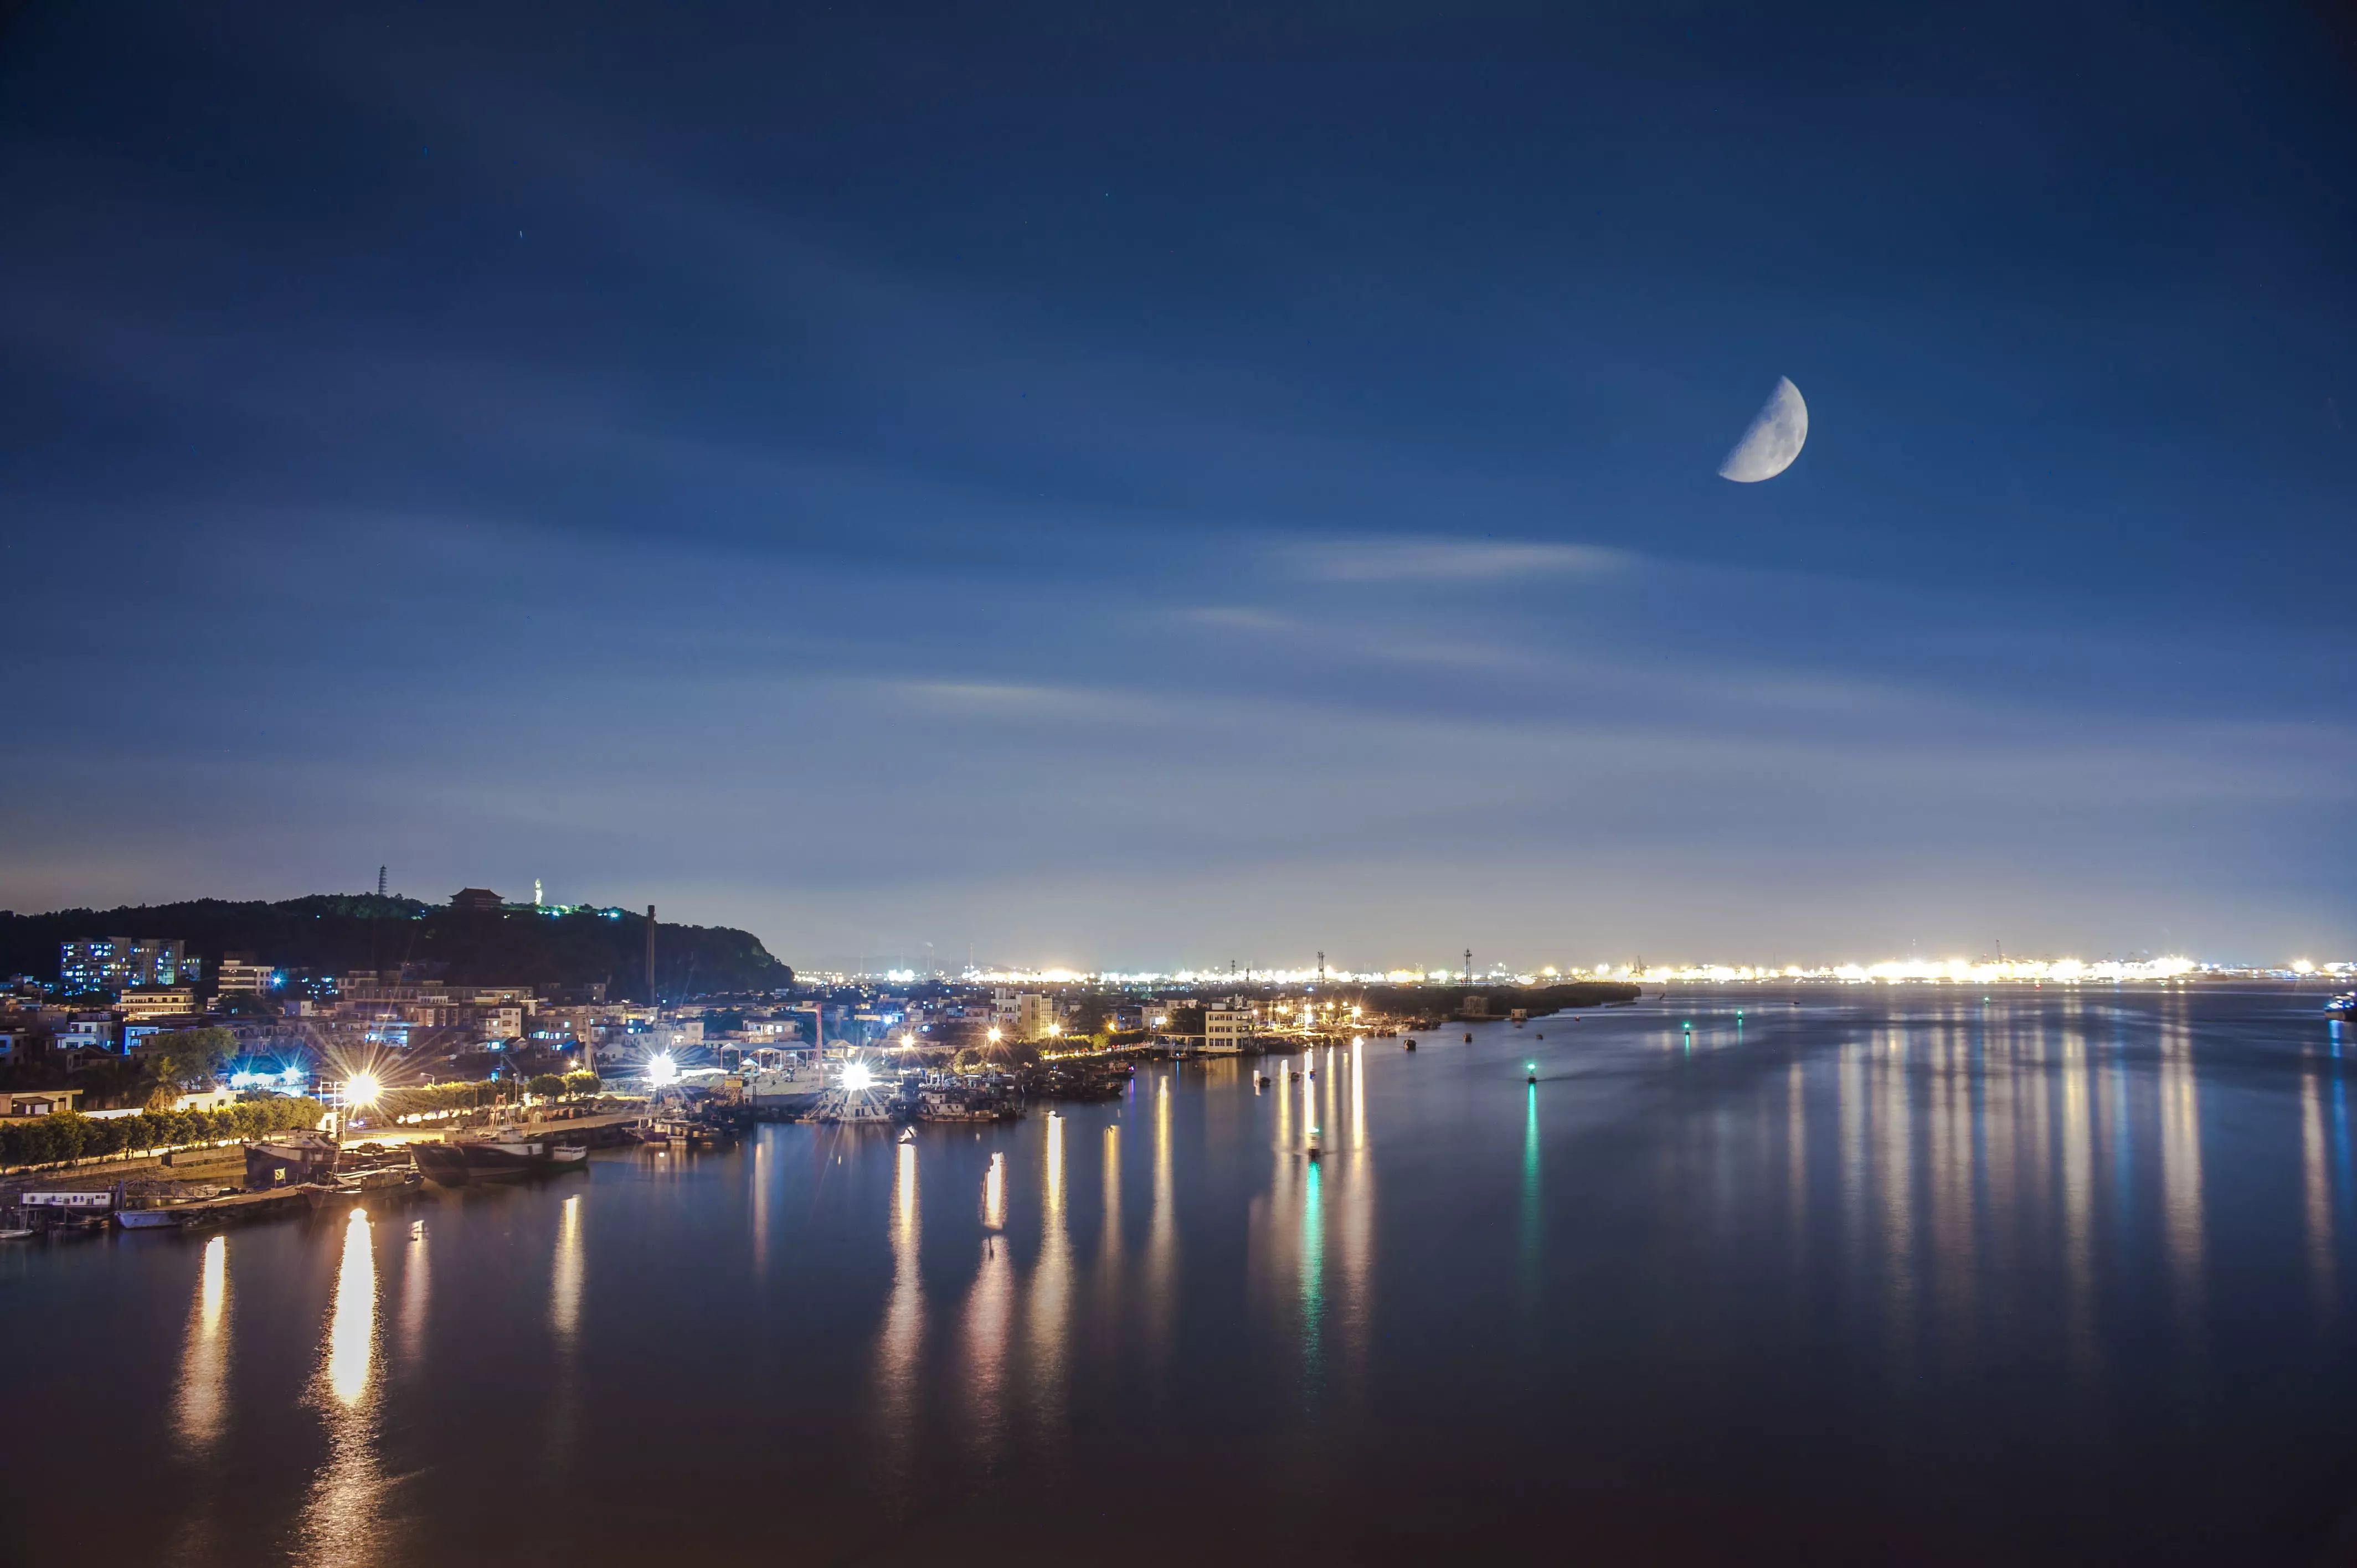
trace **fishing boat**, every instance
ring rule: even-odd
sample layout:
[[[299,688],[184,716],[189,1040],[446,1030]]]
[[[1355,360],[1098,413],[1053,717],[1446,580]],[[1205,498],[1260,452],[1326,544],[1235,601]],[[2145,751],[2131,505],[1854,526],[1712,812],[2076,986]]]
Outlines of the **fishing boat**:
[[[488,1181],[519,1179],[581,1166],[588,1157],[586,1146],[559,1144],[547,1133],[510,1126],[495,1126],[450,1133],[441,1144],[418,1144],[412,1151],[423,1177],[443,1187],[462,1187]]]
[[[651,1117],[643,1120],[632,1129],[633,1134],[641,1144],[652,1147],[711,1149],[735,1142],[738,1135],[736,1129],[726,1124],[688,1117]]]
[[[415,1168],[386,1165],[369,1169],[338,1174],[331,1183],[315,1185],[307,1189],[310,1205],[316,1210],[333,1206],[379,1208],[398,1206],[423,1192],[423,1177]]]
[[[2343,1015],[2357,1014],[2357,990],[2334,996],[2325,1004],[2325,1011],[2330,1014]]]

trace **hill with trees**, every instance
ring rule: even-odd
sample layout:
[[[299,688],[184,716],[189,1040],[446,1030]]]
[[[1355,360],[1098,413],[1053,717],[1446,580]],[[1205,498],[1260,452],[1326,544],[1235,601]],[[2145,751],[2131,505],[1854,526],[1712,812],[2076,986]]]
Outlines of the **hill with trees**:
[[[646,917],[630,911],[578,908],[563,912],[522,907],[477,911],[427,904],[397,896],[329,894],[271,902],[203,899],[182,903],[23,915],[0,910],[0,973],[20,972],[57,981],[63,941],[108,937],[180,940],[212,975],[225,952],[247,952],[277,968],[328,973],[402,969],[461,984],[519,983],[547,989],[604,983],[610,999],[646,1000]],[[769,953],[758,937],[737,929],[657,923],[656,984],[663,1000],[714,993],[791,989],[794,972]]]

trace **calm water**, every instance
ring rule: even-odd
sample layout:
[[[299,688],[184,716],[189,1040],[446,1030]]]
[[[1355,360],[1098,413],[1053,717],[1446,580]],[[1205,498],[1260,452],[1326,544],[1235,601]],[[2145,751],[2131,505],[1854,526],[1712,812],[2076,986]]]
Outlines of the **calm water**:
[[[580,1563],[1062,1561],[1417,1561],[1487,1549],[1591,1557],[2341,1561],[2357,1544],[2351,1109],[2339,1042],[2312,994],[1812,992],[1701,996],[1516,1030],[1497,1025],[1320,1055],[1316,1080],[1255,1094],[1250,1064],[1142,1072],[1128,1101],[982,1130],[927,1128],[905,1149],[880,1133],[779,1126],[726,1155],[597,1155],[589,1174],[532,1188],[436,1195],[403,1216],[0,1252],[0,1333],[7,1348],[6,1547],[28,1562]],[[1329,1151],[1315,1167],[1297,1155],[1310,1121]]]

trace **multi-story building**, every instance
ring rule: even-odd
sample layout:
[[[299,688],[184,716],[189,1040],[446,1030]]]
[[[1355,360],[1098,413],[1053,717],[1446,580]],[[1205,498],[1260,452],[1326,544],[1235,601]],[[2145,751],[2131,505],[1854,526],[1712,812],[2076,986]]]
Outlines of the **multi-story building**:
[[[251,953],[230,953],[225,956],[216,973],[216,989],[219,995],[247,994],[260,996],[270,994],[277,989],[280,980],[273,966],[255,962]]]
[[[1256,1020],[1254,1011],[1248,1007],[1229,1005],[1210,1007],[1205,1010],[1205,1049],[1210,1050],[1240,1050],[1244,1041],[1256,1032]]]
[[[1017,1037],[1025,1040],[1036,1040],[1047,1037],[1057,1032],[1060,1018],[1060,1011],[1052,996],[1027,993],[1019,997],[1017,1018]]]
[[[95,1050],[114,1051],[120,1048],[121,1024],[112,1012],[76,1012],[54,1031],[55,1047],[61,1051],[75,1052]]]
[[[173,1033],[199,1026],[197,1020],[173,1017],[162,1017],[125,1023],[123,1026],[121,1040],[121,1055],[131,1056],[141,1054],[157,1035]]]
[[[125,988],[118,1000],[117,1010],[127,1024],[157,1017],[193,1015],[199,1012],[196,990],[192,985],[169,986],[159,985]]]
[[[182,940],[112,937],[63,942],[61,946],[60,972],[63,991],[68,994],[119,991],[128,987],[169,986],[195,982],[199,971],[199,961],[188,956]]]

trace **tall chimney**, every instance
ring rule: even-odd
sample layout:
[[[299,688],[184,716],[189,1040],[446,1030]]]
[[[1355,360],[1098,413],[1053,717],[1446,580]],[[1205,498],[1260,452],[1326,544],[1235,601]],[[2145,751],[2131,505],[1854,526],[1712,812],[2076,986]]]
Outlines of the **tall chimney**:
[[[647,910],[646,959],[646,979],[651,1004],[658,1004],[655,978],[655,942],[656,906],[650,904]]]

